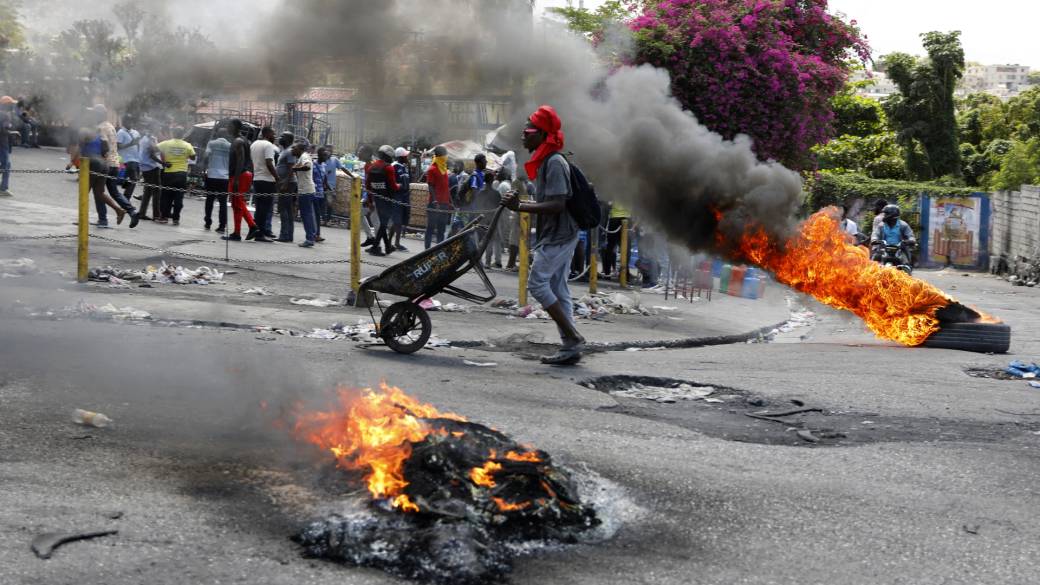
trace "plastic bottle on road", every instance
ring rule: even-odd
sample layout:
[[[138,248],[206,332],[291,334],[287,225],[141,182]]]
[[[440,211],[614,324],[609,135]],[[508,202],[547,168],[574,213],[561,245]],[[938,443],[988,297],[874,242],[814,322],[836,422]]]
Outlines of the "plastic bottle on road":
[[[78,424],[100,428],[106,427],[112,424],[113,420],[103,414],[80,409],[76,409],[73,414],[73,421]]]

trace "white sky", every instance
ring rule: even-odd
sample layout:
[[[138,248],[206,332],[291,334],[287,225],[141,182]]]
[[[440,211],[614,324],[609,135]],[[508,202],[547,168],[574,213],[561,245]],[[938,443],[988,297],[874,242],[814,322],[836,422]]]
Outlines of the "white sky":
[[[876,57],[890,52],[899,51],[915,54],[924,54],[918,34],[934,30],[944,31],[961,30],[966,59],[987,64],[1015,63],[1040,68],[1040,49],[1036,42],[1038,25],[1040,21],[1040,2],[1035,0],[919,0],[832,0],[828,3],[832,12],[841,12],[858,22],[861,29],[867,36]],[[567,5],[566,0],[538,0],[539,7]],[[604,0],[585,0],[586,7],[596,7]]]

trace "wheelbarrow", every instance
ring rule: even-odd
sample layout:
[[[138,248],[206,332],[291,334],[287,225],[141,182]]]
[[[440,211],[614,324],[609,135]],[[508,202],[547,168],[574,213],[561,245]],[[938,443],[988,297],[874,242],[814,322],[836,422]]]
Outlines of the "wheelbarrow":
[[[481,261],[495,231],[504,208],[499,206],[488,225],[480,225],[484,216],[478,216],[470,222],[456,235],[431,248],[387,269],[377,276],[366,279],[361,283],[357,298],[375,301],[367,303],[378,335],[392,350],[404,354],[411,354],[425,347],[432,333],[432,325],[429,313],[419,304],[443,292],[475,304],[484,304],[493,300],[498,294],[485,272]],[[476,271],[488,294],[484,296],[458,288],[452,284],[470,270]],[[379,305],[377,293],[383,293],[408,299],[393,304],[384,311]],[[381,315],[378,321],[371,308],[374,303]]]

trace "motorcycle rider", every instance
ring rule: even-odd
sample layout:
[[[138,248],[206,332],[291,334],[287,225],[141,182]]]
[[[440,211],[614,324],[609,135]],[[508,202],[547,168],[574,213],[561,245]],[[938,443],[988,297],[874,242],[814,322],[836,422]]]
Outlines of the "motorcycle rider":
[[[900,208],[895,205],[886,205],[882,212],[883,219],[875,227],[871,239],[872,259],[880,262],[884,257],[884,246],[899,246],[898,256],[902,264],[909,265],[911,263],[908,250],[916,245],[916,240],[912,230],[906,222],[900,219]]]

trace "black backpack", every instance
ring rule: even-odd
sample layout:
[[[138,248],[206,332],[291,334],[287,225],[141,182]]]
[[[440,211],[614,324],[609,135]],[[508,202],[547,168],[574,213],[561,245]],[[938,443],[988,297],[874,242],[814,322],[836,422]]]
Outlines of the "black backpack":
[[[601,206],[594,189],[582,171],[561,154],[569,166],[570,174],[571,197],[567,201],[567,210],[578,225],[579,229],[586,230],[591,229],[600,225],[602,218]]]

